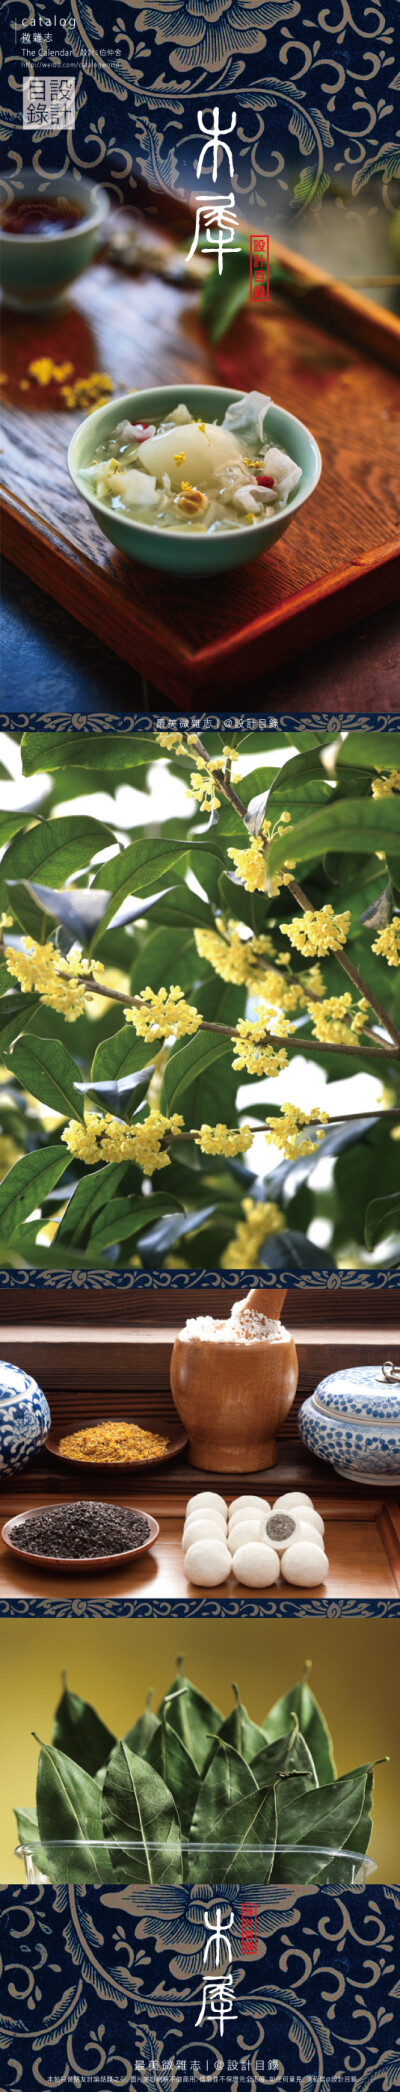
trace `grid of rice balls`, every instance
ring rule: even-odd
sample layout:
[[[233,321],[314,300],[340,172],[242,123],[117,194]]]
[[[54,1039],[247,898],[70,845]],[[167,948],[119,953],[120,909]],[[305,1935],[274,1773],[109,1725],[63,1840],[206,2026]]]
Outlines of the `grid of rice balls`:
[[[272,1508],[265,1498],[255,1495],[240,1495],[229,1506],[219,1493],[205,1490],[188,1500],[182,1540],[186,1575],[191,1584],[214,1587],[224,1583],[232,1573],[238,1582],[251,1588],[265,1589],[273,1585],[281,1576],[288,1583],[310,1588],[323,1583],[329,1568],[324,1542],[324,1521],[307,1494],[301,1491],[282,1494]]]

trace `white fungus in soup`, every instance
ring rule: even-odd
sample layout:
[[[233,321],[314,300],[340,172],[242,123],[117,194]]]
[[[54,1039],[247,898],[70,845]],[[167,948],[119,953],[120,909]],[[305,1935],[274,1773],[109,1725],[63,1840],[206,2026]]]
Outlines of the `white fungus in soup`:
[[[253,525],[283,511],[301,480],[301,468],[269,439],[264,427],[272,401],[255,391],[229,406],[221,423],[194,419],[183,401],[157,422],[121,420],[104,444],[98,444],[92,464],[81,470],[81,477],[105,505],[133,520],[165,530],[215,534]]]

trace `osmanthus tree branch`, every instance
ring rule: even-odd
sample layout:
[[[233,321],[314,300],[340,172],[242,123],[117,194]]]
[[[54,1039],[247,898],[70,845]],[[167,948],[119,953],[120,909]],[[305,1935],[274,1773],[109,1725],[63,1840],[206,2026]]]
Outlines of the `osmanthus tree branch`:
[[[339,965],[349,978],[361,997],[365,998],[369,1005],[374,1011],[379,1021],[387,1031],[398,1051],[400,1050],[400,1032],[373,991],[363,978],[343,948],[334,952]],[[290,880],[290,890],[303,911],[312,911],[312,905],[304,892],[295,880]]]
[[[275,1034],[266,1030],[262,1039],[254,1043],[269,1045],[274,1049],[281,1047],[314,1055],[325,1051],[332,1055],[344,1054],[360,1059],[361,1045],[323,1041],[312,1038],[304,1037],[301,1031],[287,1035]],[[85,992],[115,1001],[125,1008],[140,1009],[143,1005],[141,996],[131,996],[126,992],[109,987],[88,974],[75,973],[73,977],[73,984],[84,986]],[[200,1029],[212,1034],[230,1039],[239,1046],[242,1042],[240,1034],[235,1027],[202,1018]],[[382,1041],[371,1047],[366,1047],[362,1038],[362,1058],[375,1059],[389,1058],[393,1060],[393,1047]],[[71,975],[60,968],[58,976],[60,980],[71,981]],[[158,1040],[149,1038],[143,1042],[158,1049]],[[6,956],[5,948],[0,943],[0,957]]]

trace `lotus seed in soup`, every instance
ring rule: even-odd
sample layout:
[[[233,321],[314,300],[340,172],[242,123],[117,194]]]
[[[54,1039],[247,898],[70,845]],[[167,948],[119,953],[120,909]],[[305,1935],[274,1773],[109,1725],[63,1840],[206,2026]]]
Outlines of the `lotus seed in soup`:
[[[178,403],[168,414],[154,422],[121,420],[104,444],[98,444],[93,462],[80,473],[82,479],[102,503],[132,520],[166,530],[214,534],[253,526],[285,509],[301,478],[301,468],[271,441],[264,429],[272,402],[262,394],[252,393],[231,405],[220,422],[194,419],[185,403]]]

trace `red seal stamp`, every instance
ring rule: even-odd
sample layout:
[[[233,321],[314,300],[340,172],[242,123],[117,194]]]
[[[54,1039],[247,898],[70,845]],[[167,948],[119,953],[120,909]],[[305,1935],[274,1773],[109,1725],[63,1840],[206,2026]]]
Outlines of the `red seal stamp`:
[[[269,302],[269,235],[253,234],[250,237],[250,301]]]

